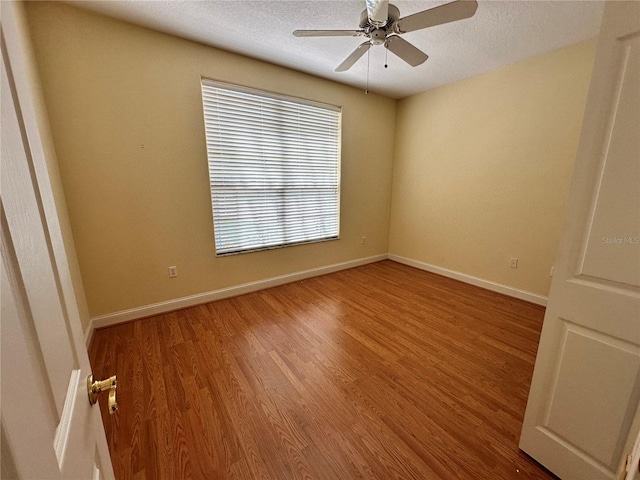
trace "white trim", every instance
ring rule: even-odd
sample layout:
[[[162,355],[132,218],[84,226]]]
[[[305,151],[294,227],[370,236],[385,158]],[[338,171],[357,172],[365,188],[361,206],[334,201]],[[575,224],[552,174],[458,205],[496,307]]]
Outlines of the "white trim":
[[[530,292],[517,289],[455,271],[392,254],[381,254],[373,256],[303,271],[239,285],[156,303],[133,308],[99,316],[91,317],[89,326],[85,334],[85,341],[88,348],[92,339],[95,329],[113,325],[137,319],[160,314],[201,304],[250,293],[281,285],[388,259],[423,270],[438,274],[480,287],[539,305],[546,306],[547,302],[547,297]]]
[[[526,291],[507,286],[459,272],[436,266],[415,260],[392,254],[388,254],[388,259],[400,263],[447,277],[461,281],[465,283],[473,285],[523,300],[539,305],[547,306],[547,297]]]
[[[86,337],[87,345],[90,341],[95,329],[150,316],[164,313],[201,304],[236,296],[306,279],[388,259],[386,253],[373,256],[289,274],[211,291],[125,310],[91,318]]]
[[[93,336],[95,329],[92,320],[92,318],[90,318],[88,327],[84,333],[84,337],[85,343],[87,350],[89,349]]]

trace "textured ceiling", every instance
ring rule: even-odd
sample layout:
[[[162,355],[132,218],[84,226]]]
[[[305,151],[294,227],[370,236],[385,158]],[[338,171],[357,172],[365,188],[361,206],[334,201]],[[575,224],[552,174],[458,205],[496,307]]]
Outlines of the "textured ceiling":
[[[294,29],[356,29],[365,0],[319,0],[309,1],[253,0],[159,1],[119,0],[69,2],[76,6],[185,38],[364,89],[367,81],[367,56],[362,57],[348,72],[336,73],[333,69],[363,41],[363,37],[313,38],[298,38],[291,36]],[[426,52],[430,58],[418,67],[411,67],[392,54],[388,53],[388,68],[384,69],[385,49],[379,45],[370,49],[369,90],[395,98],[400,98],[463,79],[578,42],[597,35],[603,6],[601,1],[575,1],[479,0],[478,10],[473,18],[405,34],[403,38]],[[404,16],[448,2],[428,0],[391,0]]]

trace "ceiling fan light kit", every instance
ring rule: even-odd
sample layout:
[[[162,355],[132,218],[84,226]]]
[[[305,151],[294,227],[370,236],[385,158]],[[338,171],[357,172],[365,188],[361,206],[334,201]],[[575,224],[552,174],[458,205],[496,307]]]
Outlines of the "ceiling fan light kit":
[[[404,17],[400,17],[399,9],[385,0],[365,0],[366,8],[362,13],[360,18],[359,29],[355,30],[294,30],[293,35],[297,37],[356,36],[365,36],[368,40],[361,44],[335,69],[336,73],[346,71],[358,61],[369,49],[373,45],[382,45],[414,68],[428,60],[428,55],[399,36],[402,34],[472,17],[477,9],[477,0],[458,0]]]

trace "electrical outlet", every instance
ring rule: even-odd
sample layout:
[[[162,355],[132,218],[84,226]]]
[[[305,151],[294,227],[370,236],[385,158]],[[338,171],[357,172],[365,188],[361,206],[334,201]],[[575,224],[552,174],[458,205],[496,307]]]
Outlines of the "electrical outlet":
[[[365,241],[366,237],[362,236],[361,239],[361,245],[364,245],[365,243]]]
[[[172,278],[177,277],[178,273],[177,272],[177,267],[175,266],[171,266],[168,268],[169,272],[169,277]]]
[[[516,258],[511,258],[509,264],[510,268],[517,268],[518,266],[518,259]]]

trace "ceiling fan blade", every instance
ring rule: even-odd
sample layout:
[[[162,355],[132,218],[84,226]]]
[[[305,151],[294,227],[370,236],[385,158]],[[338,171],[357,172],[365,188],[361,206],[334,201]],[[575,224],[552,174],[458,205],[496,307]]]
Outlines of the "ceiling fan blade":
[[[368,51],[371,46],[371,42],[367,41],[358,46],[335,70],[337,72],[343,72],[347,70],[362,56]]]
[[[475,14],[478,6],[477,1],[473,0],[456,0],[456,1],[401,18],[394,24],[395,33],[404,33],[418,30],[455,21],[471,17]]]
[[[388,18],[388,0],[365,0],[366,4],[368,18],[371,24],[375,26],[380,27],[386,25]]]
[[[295,30],[293,33],[294,36],[299,37],[321,37],[344,36],[352,36],[354,37],[364,35],[364,30]]]
[[[396,35],[388,37],[384,45],[390,51],[412,66],[414,67],[423,63],[428,59],[428,55],[423,52],[402,38]]]

